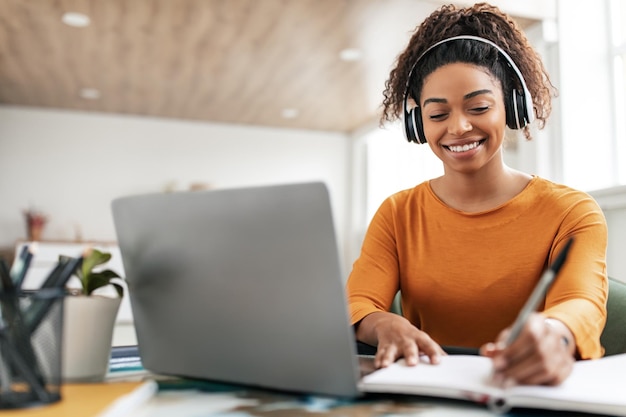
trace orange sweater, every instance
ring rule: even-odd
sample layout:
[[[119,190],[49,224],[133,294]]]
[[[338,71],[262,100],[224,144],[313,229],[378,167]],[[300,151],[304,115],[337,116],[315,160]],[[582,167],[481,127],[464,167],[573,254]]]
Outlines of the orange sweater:
[[[535,177],[525,189],[509,202],[491,210],[475,213],[466,213],[450,208],[438,199],[427,182],[389,197],[381,206],[372,220],[364,240],[360,257],[355,263],[347,284],[352,325],[374,311],[388,311],[397,291],[401,289],[403,314],[416,326],[427,333],[441,345],[476,347],[495,339],[500,331],[511,324],[529,296],[544,269],[551,263],[569,237],[576,237],[565,264],[547,296],[543,310],[545,316],[559,319],[569,327],[575,338],[578,351],[582,358],[596,358],[604,354],[599,339],[605,323],[607,288],[606,264],[607,228],[603,213],[595,201],[585,193]]]

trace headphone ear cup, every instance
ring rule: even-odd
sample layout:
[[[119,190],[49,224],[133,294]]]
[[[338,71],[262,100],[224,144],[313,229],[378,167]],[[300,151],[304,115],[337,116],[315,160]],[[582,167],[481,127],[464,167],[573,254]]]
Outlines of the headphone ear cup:
[[[410,110],[407,110],[408,90],[405,96],[403,105],[404,115],[404,124],[406,137],[408,142],[412,142],[420,144],[426,143],[425,137],[423,133],[423,129],[421,115],[421,111],[418,105]]]
[[[424,133],[422,116],[420,106],[411,109],[411,117],[414,121],[416,135],[418,140],[415,141],[420,144],[424,144],[428,142],[427,141]]]
[[[408,142],[412,142],[419,143],[415,124],[414,109],[412,109],[409,111],[405,110],[404,116],[405,128],[406,137]]]
[[[527,103],[525,95],[516,93],[517,107],[518,110],[517,115],[519,123],[518,124],[520,129],[527,125],[527,121],[532,120],[528,114],[529,110],[529,103]]]
[[[405,128],[407,139],[410,142],[418,143],[419,144],[423,144],[427,142],[424,134],[423,129],[421,112],[418,106],[408,111],[405,112]]]
[[[505,103],[506,121],[508,127],[514,130],[521,129],[526,126],[528,120],[530,120],[527,111],[527,105],[525,96],[521,94],[520,95],[516,89],[513,89],[509,101]]]
[[[517,94],[515,89],[513,89],[508,100],[505,100],[505,111],[506,123],[509,128],[514,130],[518,129],[517,124],[517,97],[516,99]]]

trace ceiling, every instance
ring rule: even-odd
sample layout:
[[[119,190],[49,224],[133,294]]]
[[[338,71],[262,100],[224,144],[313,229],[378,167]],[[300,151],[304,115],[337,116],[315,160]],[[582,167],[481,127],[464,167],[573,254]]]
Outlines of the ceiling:
[[[385,81],[395,58],[404,47],[416,25],[443,2],[422,0],[0,0],[0,104],[216,122],[341,132],[347,133],[377,121]],[[66,26],[60,19],[65,12],[79,12],[90,16],[91,24],[81,28]],[[358,48],[361,58],[354,61],[340,60],[340,52],[347,48]],[[97,89],[98,99],[81,98],[81,89]],[[533,21],[519,18],[523,28]],[[286,108],[292,117],[282,117]]]

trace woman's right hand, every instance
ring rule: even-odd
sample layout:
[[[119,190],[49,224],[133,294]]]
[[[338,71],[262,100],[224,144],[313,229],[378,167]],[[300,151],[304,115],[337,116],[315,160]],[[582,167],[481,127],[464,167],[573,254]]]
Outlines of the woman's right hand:
[[[393,363],[398,359],[404,357],[407,365],[412,366],[418,364],[420,355],[427,355],[432,364],[438,364],[440,356],[447,355],[442,348],[425,333],[413,325],[405,318],[397,314],[389,312],[375,312],[366,316],[359,324],[356,335],[358,340],[371,345],[377,346],[377,352],[375,357],[374,364],[377,368],[386,367]]]

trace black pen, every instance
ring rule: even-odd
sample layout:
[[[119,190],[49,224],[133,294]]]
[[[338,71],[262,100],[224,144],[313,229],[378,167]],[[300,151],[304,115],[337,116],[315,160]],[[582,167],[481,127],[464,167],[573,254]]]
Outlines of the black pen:
[[[6,292],[12,292],[15,288],[12,280],[10,274],[9,267],[4,259],[0,259],[0,295],[3,291]]]
[[[542,275],[529,298],[517,317],[511,328],[511,331],[506,340],[506,347],[515,341],[529,317],[536,310],[540,303],[545,297],[548,290],[552,284],[565,261],[574,238],[570,238],[566,243],[554,262]]]
[[[87,255],[91,249],[88,249],[80,256],[76,258],[62,258],[57,265],[49,275],[41,287],[39,291],[53,289],[62,290],[65,286],[67,282],[75,272],[82,264],[83,260]],[[48,313],[55,302],[55,298],[44,298],[40,299],[35,299],[24,312],[24,320],[27,328],[33,333],[38,327]]]
[[[75,258],[65,257],[60,259],[57,264],[45,279],[40,288],[42,289],[47,288],[55,288],[64,287],[66,283],[73,274],[82,261],[82,257]]]
[[[19,256],[15,260],[12,268],[10,272],[15,287],[18,291],[21,288],[22,284],[30,265],[32,259],[36,251],[37,247],[36,243],[32,243],[31,245],[25,245],[23,246]]]

